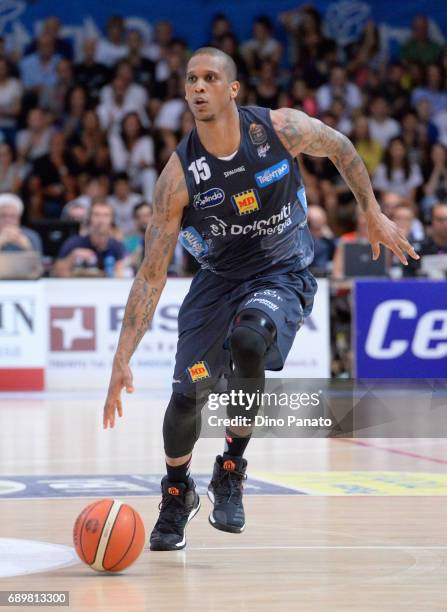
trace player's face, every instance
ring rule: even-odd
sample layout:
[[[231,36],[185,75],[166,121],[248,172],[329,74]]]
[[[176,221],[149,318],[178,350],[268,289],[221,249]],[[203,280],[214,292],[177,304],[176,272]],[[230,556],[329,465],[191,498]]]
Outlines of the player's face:
[[[186,99],[196,121],[212,121],[236,98],[239,85],[237,81],[229,81],[228,76],[222,65],[221,59],[204,54],[196,56],[189,61],[185,83]]]

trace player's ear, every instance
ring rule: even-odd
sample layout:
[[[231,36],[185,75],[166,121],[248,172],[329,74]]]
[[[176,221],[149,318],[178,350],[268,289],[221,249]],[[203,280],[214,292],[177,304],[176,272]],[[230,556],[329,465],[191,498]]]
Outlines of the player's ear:
[[[238,94],[240,89],[240,85],[239,81],[232,81],[230,87],[230,95],[231,99],[235,100]]]

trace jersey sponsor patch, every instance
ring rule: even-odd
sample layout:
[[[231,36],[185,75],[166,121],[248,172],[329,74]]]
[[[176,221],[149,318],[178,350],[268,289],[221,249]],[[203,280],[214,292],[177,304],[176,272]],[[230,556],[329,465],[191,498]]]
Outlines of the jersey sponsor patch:
[[[192,226],[188,226],[180,232],[179,239],[183,247],[196,258],[204,257],[208,251],[208,245],[197,229]]]
[[[210,378],[211,374],[210,373],[210,369],[205,361],[200,361],[187,368],[188,374],[191,382],[196,382],[205,379]]]
[[[251,123],[249,127],[249,136],[252,143],[257,146],[264,144],[267,140],[267,134],[265,129],[262,125],[255,123]]]
[[[225,194],[223,190],[215,187],[207,190],[206,192],[196,194],[193,199],[193,204],[194,208],[202,210],[208,208],[212,207],[217,206],[223,203],[225,199]]]
[[[283,159],[278,163],[263,170],[255,174],[255,179],[258,187],[263,188],[268,186],[280,180],[289,173],[290,169],[289,161],[287,159]]]
[[[231,200],[234,207],[238,215],[243,215],[251,213],[260,209],[261,207],[260,200],[256,190],[251,189],[239,193],[232,196]]]
[[[304,185],[297,190],[297,196],[302,207],[305,212],[307,213],[307,202],[305,190]]]

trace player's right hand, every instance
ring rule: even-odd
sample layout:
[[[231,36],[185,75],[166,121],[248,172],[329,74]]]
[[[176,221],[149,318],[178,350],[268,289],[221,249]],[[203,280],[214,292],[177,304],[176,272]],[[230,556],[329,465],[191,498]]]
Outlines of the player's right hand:
[[[125,388],[127,393],[133,393],[134,389],[133,384],[133,377],[131,369],[126,362],[115,356],[106,400],[103,413],[103,425],[104,429],[113,428],[115,424],[116,412],[120,418],[123,413],[122,409],[121,394],[122,389]]]

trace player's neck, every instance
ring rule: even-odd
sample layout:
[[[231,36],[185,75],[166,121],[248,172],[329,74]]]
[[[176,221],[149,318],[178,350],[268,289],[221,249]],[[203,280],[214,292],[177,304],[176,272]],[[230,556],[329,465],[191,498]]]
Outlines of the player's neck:
[[[228,112],[222,113],[219,117],[212,121],[197,121],[196,124],[200,141],[205,149],[212,155],[216,157],[224,157],[232,154],[239,149],[241,138],[239,113],[236,105],[233,104],[229,107]]]

